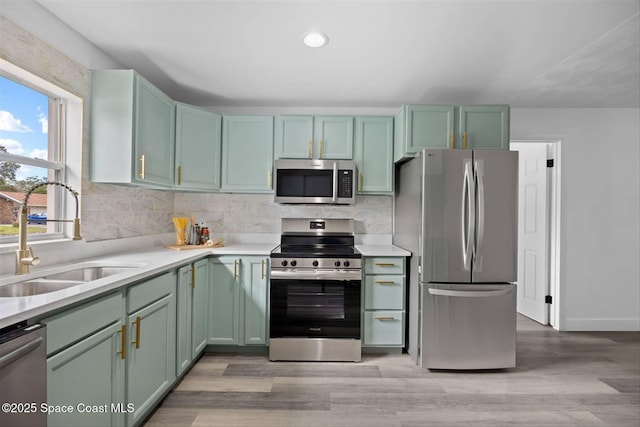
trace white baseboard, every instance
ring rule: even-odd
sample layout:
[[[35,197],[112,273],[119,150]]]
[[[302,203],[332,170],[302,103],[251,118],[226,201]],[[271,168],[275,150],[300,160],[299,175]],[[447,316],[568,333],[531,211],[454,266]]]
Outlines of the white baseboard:
[[[640,318],[626,318],[618,319],[612,318],[590,319],[585,319],[575,318],[573,319],[567,319],[565,325],[566,327],[562,330],[569,331],[640,331]]]

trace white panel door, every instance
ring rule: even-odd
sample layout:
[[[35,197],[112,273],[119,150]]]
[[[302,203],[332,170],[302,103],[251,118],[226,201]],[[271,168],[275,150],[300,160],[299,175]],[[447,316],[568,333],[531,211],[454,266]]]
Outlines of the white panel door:
[[[549,305],[545,303],[545,296],[549,294],[548,263],[547,168],[547,147],[545,143],[511,143],[510,148],[519,152],[519,215],[518,248],[517,311],[522,314],[544,325],[549,324]]]

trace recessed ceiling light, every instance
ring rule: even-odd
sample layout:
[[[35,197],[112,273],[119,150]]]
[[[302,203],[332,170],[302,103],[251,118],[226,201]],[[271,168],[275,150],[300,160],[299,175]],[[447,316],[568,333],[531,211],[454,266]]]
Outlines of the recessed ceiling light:
[[[324,34],[317,32],[310,32],[304,36],[303,40],[304,44],[310,47],[322,47],[328,43],[328,37]]]

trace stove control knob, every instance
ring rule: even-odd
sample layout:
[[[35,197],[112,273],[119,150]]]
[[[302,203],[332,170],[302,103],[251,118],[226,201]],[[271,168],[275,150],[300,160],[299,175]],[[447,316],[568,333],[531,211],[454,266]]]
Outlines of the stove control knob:
[[[334,263],[335,267],[339,267],[341,265],[340,261],[335,261]]]
[[[281,262],[281,266],[285,267],[288,264],[286,260],[282,260]]]
[[[349,267],[350,263],[349,261],[344,261],[343,266],[345,267]]]
[[[319,263],[317,260],[314,260],[312,263],[313,266],[316,267],[320,264]]]
[[[296,260],[292,260],[290,263],[291,266],[294,267],[297,265],[297,261]]]

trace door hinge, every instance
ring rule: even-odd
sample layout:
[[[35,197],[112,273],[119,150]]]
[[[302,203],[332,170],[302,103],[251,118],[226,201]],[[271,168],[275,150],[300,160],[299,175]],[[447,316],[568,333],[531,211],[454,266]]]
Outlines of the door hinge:
[[[547,167],[550,168],[554,167],[554,159],[547,159]]]
[[[552,296],[550,295],[546,295],[545,298],[545,303],[548,304],[552,304]]]

